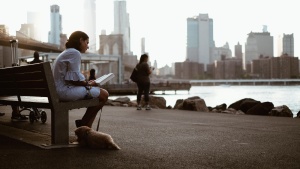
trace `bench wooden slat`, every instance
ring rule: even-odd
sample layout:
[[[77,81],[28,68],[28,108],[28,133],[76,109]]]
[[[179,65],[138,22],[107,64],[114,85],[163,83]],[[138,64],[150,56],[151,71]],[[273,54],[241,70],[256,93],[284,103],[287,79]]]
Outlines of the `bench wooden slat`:
[[[49,92],[47,88],[19,88],[20,92],[19,90],[18,93],[20,96],[36,96],[47,97],[49,96]]]
[[[0,86],[2,89],[9,88],[15,88],[16,84],[14,81],[0,81]]]
[[[2,83],[8,81],[14,81],[14,77],[12,75],[14,74],[10,73],[11,74],[4,73],[6,74],[0,74],[1,79],[0,77],[0,83]]]
[[[44,81],[36,80],[32,80],[34,81],[19,81],[18,84],[20,89],[32,89],[39,88],[43,88],[47,89],[48,87],[47,88],[47,83]]]
[[[27,107],[44,108],[51,108],[51,105],[50,105],[47,97],[41,97],[23,96],[21,98],[22,102],[18,102],[18,100],[17,96],[2,96],[4,97],[0,97],[0,104],[7,105],[18,105],[23,107]]]
[[[35,72],[29,72],[19,73],[15,75],[16,79],[14,80],[19,81],[30,81],[39,80],[46,79],[43,76],[43,72],[37,71]]]
[[[0,87],[0,96],[14,96],[18,95],[18,93],[15,88],[4,88]]]

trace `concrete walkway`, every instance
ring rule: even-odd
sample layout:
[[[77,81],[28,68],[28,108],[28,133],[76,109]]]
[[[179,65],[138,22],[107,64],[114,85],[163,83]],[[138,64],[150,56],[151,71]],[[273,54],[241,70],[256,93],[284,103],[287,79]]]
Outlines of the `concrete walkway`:
[[[133,108],[107,106],[103,109],[100,126],[100,131],[110,134],[122,150],[117,151],[107,150],[98,150],[78,147],[68,148],[47,149],[41,148],[41,144],[50,144],[50,112],[46,110],[49,117],[45,125],[38,121],[33,124],[26,122],[10,122],[11,110],[9,106],[0,106],[0,112],[6,112],[4,116],[0,117],[0,163],[1,169],[7,169],[28,168],[32,169],[75,168],[86,168],[90,169],[97,168],[173,168],[253,168],[300,168],[300,119],[245,115],[235,115],[174,110],[164,110],[158,109],[137,111]],[[85,109],[70,110],[70,139],[76,139],[74,132],[75,128],[74,120],[82,117]],[[98,116],[92,128],[96,129]]]

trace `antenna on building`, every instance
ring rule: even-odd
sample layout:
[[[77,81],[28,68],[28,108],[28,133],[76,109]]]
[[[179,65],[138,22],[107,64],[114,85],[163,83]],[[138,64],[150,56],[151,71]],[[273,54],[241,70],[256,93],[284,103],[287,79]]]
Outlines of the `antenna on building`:
[[[268,32],[267,27],[267,25],[263,25],[263,32]]]

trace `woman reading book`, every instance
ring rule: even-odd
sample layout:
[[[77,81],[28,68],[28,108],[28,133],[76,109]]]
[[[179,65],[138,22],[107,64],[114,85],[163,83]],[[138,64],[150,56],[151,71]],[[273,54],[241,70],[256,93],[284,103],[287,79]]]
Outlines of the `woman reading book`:
[[[81,63],[81,53],[83,53],[88,49],[89,39],[88,35],[81,31],[74,31],[70,36],[68,40],[65,45],[66,49],[61,53],[58,56],[55,60],[52,68],[53,70],[53,74],[56,87],[59,97],[63,101],[72,101],[76,100],[85,99],[87,95],[94,98],[99,98],[99,106],[88,107],[82,119],[75,121],[76,127],[85,126],[91,127],[99,110],[103,107],[105,103],[108,99],[109,94],[106,90],[99,87],[94,80],[86,81],[85,76],[81,73],[80,69]]]

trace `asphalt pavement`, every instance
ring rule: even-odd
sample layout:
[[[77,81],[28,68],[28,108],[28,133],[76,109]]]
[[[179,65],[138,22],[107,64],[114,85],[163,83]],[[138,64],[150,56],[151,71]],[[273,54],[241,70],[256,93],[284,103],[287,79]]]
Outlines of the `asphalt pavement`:
[[[200,168],[239,168],[244,169],[251,168],[291,168],[300,169],[300,118],[277,117],[246,115],[240,115],[174,110],[153,109],[149,111],[143,110],[139,111],[132,107],[121,107],[105,106],[101,114],[100,131],[111,135],[115,142],[120,146],[122,150],[105,150],[76,147],[47,149],[40,145],[50,144],[50,111],[46,110],[48,118],[44,125],[39,120],[32,124],[28,122],[14,122],[10,121],[11,111],[10,106],[0,106],[0,112],[5,112],[5,115],[0,117],[0,169],[24,169],[83,168],[87,169],[100,168],[173,168]],[[75,120],[81,118],[85,111],[85,108],[69,111],[70,141],[77,139],[74,133],[75,127]],[[96,129],[98,116],[92,128]],[[30,112],[23,112],[24,115]]]

